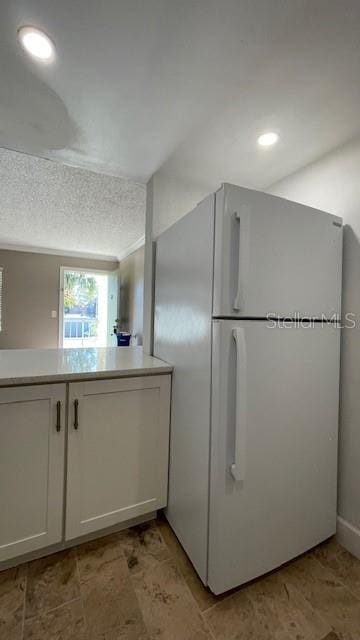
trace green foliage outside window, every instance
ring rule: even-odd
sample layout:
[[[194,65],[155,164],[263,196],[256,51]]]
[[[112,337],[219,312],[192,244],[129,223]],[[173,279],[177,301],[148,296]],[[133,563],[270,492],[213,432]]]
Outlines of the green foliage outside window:
[[[93,276],[89,276],[85,273],[79,273],[67,271],[65,272],[64,285],[64,307],[66,312],[68,312],[74,307],[84,307],[97,301],[98,294],[98,288],[96,280]]]

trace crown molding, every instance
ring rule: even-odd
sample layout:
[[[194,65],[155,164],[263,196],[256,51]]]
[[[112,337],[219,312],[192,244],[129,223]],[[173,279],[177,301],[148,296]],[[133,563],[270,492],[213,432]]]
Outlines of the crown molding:
[[[138,249],[145,245],[145,235],[142,235],[137,241],[132,244],[125,250],[119,254],[117,259],[120,261],[123,260],[134,252]]]
[[[19,252],[34,253],[78,258],[111,262],[118,262],[119,258],[115,256],[110,256],[106,255],[72,251],[67,251],[27,245],[20,245],[0,242],[0,250],[6,250]]]

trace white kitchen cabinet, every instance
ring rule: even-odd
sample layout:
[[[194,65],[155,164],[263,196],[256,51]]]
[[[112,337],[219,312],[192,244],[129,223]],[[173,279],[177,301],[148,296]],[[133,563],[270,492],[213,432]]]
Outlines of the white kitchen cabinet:
[[[160,375],[73,383],[69,383],[67,489],[65,538],[69,540],[117,524],[166,506],[167,496],[170,397],[170,375]]]
[[[52,384],[35,386],[7,388],[0,389],[0,561],[7,560],[61,541],[63,524],[63,505],[66,384]]]

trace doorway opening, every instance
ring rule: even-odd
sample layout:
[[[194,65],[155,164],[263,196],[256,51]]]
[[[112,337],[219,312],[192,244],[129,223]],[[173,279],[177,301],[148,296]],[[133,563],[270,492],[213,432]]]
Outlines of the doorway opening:
[[[118,303],[117,299],[118,281],[117,272],[95,271],[62,267],[60,275],[60,301],[59,346],[65,348],[116,346],[116,339],[113,333],[113,327],[117,314]]]

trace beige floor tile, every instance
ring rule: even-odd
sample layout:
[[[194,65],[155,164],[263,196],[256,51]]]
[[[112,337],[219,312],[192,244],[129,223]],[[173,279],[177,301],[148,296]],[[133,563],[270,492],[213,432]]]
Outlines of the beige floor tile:
[[[160,518],[155,522],[168,548],[171,555],[183,576],[195,599],[201,611],[204,611],[213,606],[229,594],[222,596],[216,596],[208,589],[204,586],[192,565],[189,559],[167,521],[163,518]]]
[[[131,576],[149,635],[152,640],[210,640],[211,636],[204,622],[193,598],[183,578],[173,560],[170,559],[162,562],[144,567],[142,571],[132,573]]]
[[[162,520],[81,545],[75,550],[65,551],[11,570],[0,572],[0,640],[267,640],[360,640],[360,562],[332,540],[276,572],[221,597],[214,596],[203,586],[181,546],[167,523]]]
[[[242,589],[203,614],[217,640],[321,640],[331,629],[330,625],[320,618],[301,594],[283,580],[280,572],[261,579]]]
[[[80,600],[78,600],[69,604],[63,605],[58,608],[46,613],[31,618],[25,621],[24,632],[24,640],[86,640],[85,627],[82,604]]]
[[[253,604],[260,625],[271,630],[275,638],[279,637],[297,640],[318,640],[331,631],[331,626],[316,612],[304,596],[291,584],[281,570],[251,584],[246,590],[248,596]]]
[[[126,530],[120,533],[121,544],[127,561],[129,569],[132,573],[143,571],[147,567],[163,561],[169,558],[169,552],[154,522],[150,522]]]
[[[148,638],[144,623],[135,592],[130,579],[128,566],[119,539],[119,534],[115,534],[96,541],[82,545],[77,550],[81,592],[83,599],[87,632],[89,640],[144,640]]]
[[[253,604],[245,590],[240,590],[234,595],[224,600],[203,614],[216,640],[272,640],[270,631],[261,627],[258,622]]]
[[[80,594],[76,563],[76,554],[74,548],[31,562],[28,567],[28,573],[26,595],[26,605],[25,616],[28,618],[47,611],[78,598]]]
[[[320,544],[311,551],[309,552],[310,556],[313,552],[318,558],[324,557],[322,558],[326,559],[342,552],[340,551],[344,551],[344,548],[340,546],[334,536],[326,541]]]
[[[332,571],[322,565],[311,553],[289,564],[282,570],[284,577],[294,585],[310,603],[315,610],[326,620],[337,634],[341,640],[360,640],[360,600],[348,589],[338,579]]]
[[[86,579],[81,579],[81,591],[83,599],[87,634],[87,640],[147,640],[148,638],[140,608],[130,579],[127,564],[123,557],[102,564],[91,577],[88,572]]]
[[[122,550],[119,539],[119,534],[114,534],[78,546],[76,550],[79,573],[81,581],[84,581],[95,576],[99,570],[111,562],[118,559],[124,559],[123,551]]]
[[[356,596],[360,598],[360,560],[354,556],[338,544],[335,539],[331,539],[331,540],[320,545],[313,551],[316,558],[325,566],[331,569],[338,579],[344,583]]]
[[[0,573],[0,638],[4,640],[21,640],[23,622],[25,598],[26,573],[27,569],[26,564],[16,568],[10,569]]]

